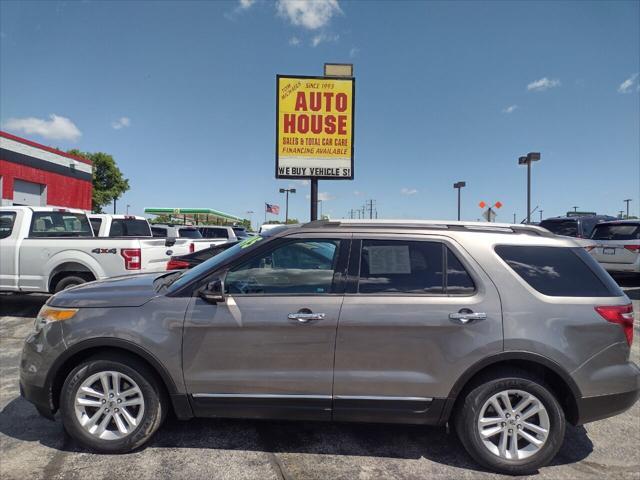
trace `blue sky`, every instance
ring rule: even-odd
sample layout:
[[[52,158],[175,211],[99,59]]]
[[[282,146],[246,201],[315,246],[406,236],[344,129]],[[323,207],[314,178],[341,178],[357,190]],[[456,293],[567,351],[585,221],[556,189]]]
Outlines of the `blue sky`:
[[[147,206],[211,207],[239,215],[253,209],[253,220],[263,220],[263,202],[285,204],[278,187],[296,186],[299,192],[290,198],[290,216],[308,220],[308,184],[274,180],[275,74],[321,75],[323,62],[354,62],[356,78],[355,181],[320,181],[323,211],[339,219],[371,198],[376,199],[380,218],[456,218],[455,181],[464,180],[462,218],[474,220],[480,216],[479,200],[504,203],[497,220],[508,221],[526,216],[525,168],[517,166],[518,155],[540,150],[543,160],[534,166],[532,204],[542,207],[544,217],[562,214],[573,207],[616,215],[626,198],[633,198],[632,212],[638,215],[640,200],[640,2],[537,2],[301,1],[271,1],[22,2],[0,1],[0,120],[4,129],[51,146],[112,153],[133,187],[119,202],[138,214]]]

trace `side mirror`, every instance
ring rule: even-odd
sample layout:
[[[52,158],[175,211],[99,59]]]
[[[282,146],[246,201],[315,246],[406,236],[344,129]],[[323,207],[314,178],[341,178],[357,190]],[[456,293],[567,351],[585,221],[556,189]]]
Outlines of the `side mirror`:
[[[209,303],[214,304],[221,303],[225,301],[224,290],[224,282],[219,279],[213,281],[206,284],[198,293],[201,298],[205,301]]]
[[[165,247],[171,247],[175,245],[176,241],[176,237],[167,237],[165,241]]]

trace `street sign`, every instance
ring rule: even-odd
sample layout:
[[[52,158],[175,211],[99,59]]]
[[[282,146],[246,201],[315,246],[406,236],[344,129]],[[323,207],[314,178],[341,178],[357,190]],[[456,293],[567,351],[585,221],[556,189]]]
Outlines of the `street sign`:
[[[491,208],[490,208],[485,211],[484,211],[482,215],[485,220],[489,222],[494,222],[495,219],[497,215],[493,209]]]
[[[276,178],[353,179],[353,121],[355,78],[337,78],[277,75],[276,126]]]

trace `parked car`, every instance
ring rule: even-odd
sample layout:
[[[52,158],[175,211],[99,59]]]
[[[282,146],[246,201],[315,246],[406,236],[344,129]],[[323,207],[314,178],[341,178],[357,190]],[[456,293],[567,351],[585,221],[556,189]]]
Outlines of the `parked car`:
[[[587,216],[570,216],[549,218],[542,221],[539,226],[544,228],[557,235],[579,238],[589,238],[595,226],[599,223],[607,221],[615,220],[615,218],[607,215],[589,215]]]
[[[53,293],[85,282],[133,273],[164,271],[169,258],[174,254],[188,253],[188,245],[185,240],[167,239],[108,237],[95,238],[87,214],[82,210],[41,207],[0,207],[0,291],[29,293],[36,292]]]
[[[171,258],[167,265],[167,270],[177,270],[193,268],[201,263],[233,246],[239,242],[240,241],[230,242],[205,249],[199,251],[194,253],[190,253],[185,255],[175,256]],[[287,229],[297,227],[299,225],[278,225],[279,228],[274,228],[266,230],[261,236],[268,237]],[[254,236],[250,236],[244,239],[251,238]]]
[[[234,228],[230,226],[214,225],[204,225],[197,227],[201,234],[203,238],[209,238],[222,239],[227,242],[234,242],[238,240]]]
[[[640,274],[640,220],[622,220],[597,224],[590,237],[595,244],[587,249],[596,260],[608,271],[612,273],[625,273]]]
[[[238,226],[234,225],[232,228],[236,236],[239,240],[245,239],[255,235],[255,233],[252,233],[248,231],[247,230],[244,226]]]
[[[163,238],[183,238],[188,239],[190,253],[224,243],[228,240],[220,238],[204,238],[197,227],[193,226],[166,224],[154,224],[150,226],[154,237]]]
[[[240,241],[235,241],[233,242],[229,242],[204,249],[196,252],[178,256],[174,256],[168,261],[166,269],[169,270],[179,270],[192,268],[200,264],[214,256],[237,244]]]
[[[276,228],[283,225],[284,224],[274,223],[270,224],[264,223],[266,224],[262,224],[258,231],[258,234],[261,234],[271,229]]]
[[[450,421],[472,458],[493,471],[512,474],[529,473],[550,462],[563,444],[566,420],[577,425],[619,414],[632,406],[639,396],[640,370],[629,358],[633,334],[632,303],[600,265],[575,243],[538,227],[454,222],[402,221],[317,221],[241,242],[190,270],[143,275],[88,284],[54,295],[39,312],[33,333],[26,339],[20,366],[21,393],[49,418],[59,408],[66,432],[83,445],[100,452],[127,452],[144,444],[159,427],[169,408],[180,420],[194,417],[229,417],[380,422],[443,425]]]
[[[88,216],[95,236],[102,237],[152,237],[152,233],[147,219],[141,216],[109,214],[92,214]]]

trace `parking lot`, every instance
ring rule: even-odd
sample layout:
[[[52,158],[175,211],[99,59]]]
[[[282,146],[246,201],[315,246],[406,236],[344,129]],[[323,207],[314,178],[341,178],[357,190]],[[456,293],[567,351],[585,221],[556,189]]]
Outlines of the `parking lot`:
[[[494,474],[482,470],[471,460],[455,437],[444,429],[413,426],[201,419],[182,422],[169,418],[147,447],[130,454],[115,456],[93,454],[81,448],[65,434],[60,422],[51,422],[39,416],[34,408],[18,395],[18,368],[22,343],[32,327],[33,319],[46,296],[1,296],[0,319],[0,448],[3,453],[0,462],[0,475],[3,479],[118,478],[154,479],[158,478],[301,479],[327,478],[344,479],[394,478],[496,478]],[[622,415],[581,427],[568,427],[564,445],[551,465],[541,470],[537,478],[640,478],[640,403]],[[640,286],[622,283],[636,310],[635,342],[633,349],[634,361],[640,362],[640,332],[637,313],[640,309]]]

